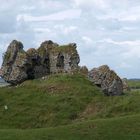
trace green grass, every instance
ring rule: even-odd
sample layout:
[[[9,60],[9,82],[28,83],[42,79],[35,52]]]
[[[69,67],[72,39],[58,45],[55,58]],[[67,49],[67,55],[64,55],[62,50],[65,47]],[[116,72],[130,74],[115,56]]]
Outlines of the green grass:
[[[55,126],[67,124],[71,123],[78,118],[79,114],[86,108],[87,104],[89,104],[96,95],[98,94],[102,95],[101,91],[96,87],[91,84],[87,79],[79,75],[78,76],[74,75],[73,76],[69,75],[54,75],[56,76],[51,76],[46,80],[42,80],[26,81],[21,85],[17,87],[1,88],[0,91],[0,128],[35,128]],[[8,106],[8,110],[5,110],[4,107],[6,105]]]
[[[53,75],[44,80],[40,79],[27,81],[16,87],[0,88],[0,140],[24,140],[28,139],[33,140],[76,140],[119,140],[140,140],[140,91],[133,91],[126,93],[122,96],[118,96],[108,97],[103,94],[100,89],[91,83],[88,79],[81,75],[76,74],[72,75],[68,74],[61,74],[59,75]],[[6,105],[9,107],[6,111],[4,107]]]
[[[28,140],[26,139],[35,140],[83,140],[139,140],[140,138],[140,115],[134,115],[136,116],[131,116],[123,117],[108,119],[92,120],[65,126],[61,126],[53,128],[46,128],[21,130],[15,129],[11,130],[11,129],[4,130],[0,130],[0,139],[3,140]]]
[[[133,89],[140,89],[140,80],[128,80],[128,85]]]

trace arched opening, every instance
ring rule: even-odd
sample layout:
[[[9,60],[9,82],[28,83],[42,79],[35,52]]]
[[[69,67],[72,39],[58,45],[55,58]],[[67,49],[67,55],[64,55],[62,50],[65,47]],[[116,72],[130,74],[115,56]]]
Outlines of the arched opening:
[[[57,60],[57,65],[56,66],[63,69],[64,67],[64,56],[61,54],[59,54]]]

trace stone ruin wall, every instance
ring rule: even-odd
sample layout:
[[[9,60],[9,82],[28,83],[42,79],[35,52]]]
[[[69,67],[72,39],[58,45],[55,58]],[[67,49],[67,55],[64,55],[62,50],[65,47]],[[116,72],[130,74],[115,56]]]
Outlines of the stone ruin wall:
[[[71,43],[67,45],[60,46],[56,43],[52,42],[51,40],[43,42],[38,49],[36,49],[32,48],[26,51],[23,50],[23,45],[20,41],[13,40],[8,47],[8,48],[4,56],[3,63],[1,69],[1,77],[6,81],[9,83],[13,84],[17,84],[22,82],[28,79],[33,79],[42,77],[50,74],[59,73],[70,73],[74,70],[78,68],[78,65],[80,61],[79,55],[76,49],[76,45],[75,43]]]

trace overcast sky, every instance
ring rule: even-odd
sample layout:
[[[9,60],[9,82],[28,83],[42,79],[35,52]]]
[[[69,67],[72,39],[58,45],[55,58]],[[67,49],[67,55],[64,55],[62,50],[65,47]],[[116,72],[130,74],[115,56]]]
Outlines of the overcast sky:
[[[134,78],[140,78],[140,0],[0,0],[0,64],[2,63],[2,53],[6,51],[8,45],[13,39],[20,40],[24,45],[25,50],[31,47],[38,48],[42,41],[48,40],[52,40],[60,44],[67,44],[71,42],[77,43],[78,48],[77,48],[80,55],[81,61],[80,65],[86,65],[90,69],[105,64],[109,65],[111,69],[115,70],[121,77]]]

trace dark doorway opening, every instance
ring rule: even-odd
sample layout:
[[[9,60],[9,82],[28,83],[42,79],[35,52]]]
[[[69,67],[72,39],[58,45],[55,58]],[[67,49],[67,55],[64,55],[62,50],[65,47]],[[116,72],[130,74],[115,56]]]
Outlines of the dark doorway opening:
[[[57,67],[62,68],[63,70],[64,66],[64,56],[61,54],[59,54],[57,60]]]
[[[28,79],[34,79],[35,78],[34,74],[34,70],[31,68],[27,70]]]

